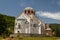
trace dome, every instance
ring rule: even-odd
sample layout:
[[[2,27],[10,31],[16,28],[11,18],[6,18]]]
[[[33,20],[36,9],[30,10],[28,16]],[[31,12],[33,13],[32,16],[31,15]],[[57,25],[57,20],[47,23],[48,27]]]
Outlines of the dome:
[[[28,9],[33,10],[35,10],[31,7],[26,7],[25,10],[30,10]]]

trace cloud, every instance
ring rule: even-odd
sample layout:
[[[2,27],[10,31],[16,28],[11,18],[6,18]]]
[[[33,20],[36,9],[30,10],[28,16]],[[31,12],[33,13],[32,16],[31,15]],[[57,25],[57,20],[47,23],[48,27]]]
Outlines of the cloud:
[[[59,0],[55,3],[59,5],[60,5],[60,0]]]
[[[49,18],[53,19],[60,20],[60,12],[53,13],[49,12],[37,11],[36,13],[37,15],[42,17]]]

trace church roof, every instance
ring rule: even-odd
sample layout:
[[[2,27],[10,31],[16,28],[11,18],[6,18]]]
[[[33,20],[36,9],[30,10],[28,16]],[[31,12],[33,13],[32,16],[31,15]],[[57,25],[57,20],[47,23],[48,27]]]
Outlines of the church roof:
[[[51,30],[51,28],[47,27],[49,28],[44,29],[47,30]]]
[[[25,10],[32,9],[30,10],[35,10],[31,7],[26,7]]]

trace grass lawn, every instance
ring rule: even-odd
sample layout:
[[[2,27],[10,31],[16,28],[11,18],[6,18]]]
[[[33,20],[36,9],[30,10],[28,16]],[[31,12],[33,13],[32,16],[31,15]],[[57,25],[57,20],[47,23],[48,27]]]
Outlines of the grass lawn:
[[[16,36],[15,40],[60,40],[60,37],[19,37],[21,38],[17,37]],[[1,36],[0,39],[1,40],[2,40]]]
[[[60,40],[60,37],[22,37],[20,38],[18,39],[20,40]]]
[[[2,40],[2,37],[0,37],[0,40]]]

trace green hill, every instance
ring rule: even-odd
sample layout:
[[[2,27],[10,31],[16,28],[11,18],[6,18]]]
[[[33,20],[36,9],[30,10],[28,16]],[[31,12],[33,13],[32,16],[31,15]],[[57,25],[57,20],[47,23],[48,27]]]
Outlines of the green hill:
[[[8,34],[13,33],[14,25],[14,23],[15,17],[8,16],[6,15],[0,14],[0,33],[1,37],[3,35],[10,35]]]

